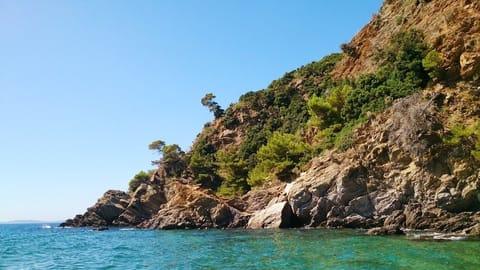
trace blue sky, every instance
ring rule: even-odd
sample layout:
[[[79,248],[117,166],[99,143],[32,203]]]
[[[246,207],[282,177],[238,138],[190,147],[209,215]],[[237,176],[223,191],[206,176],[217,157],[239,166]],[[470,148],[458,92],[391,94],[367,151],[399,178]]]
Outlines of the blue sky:
[[[217,96],[217,102],[225,108],[245,92],[265,88],[273,80],[282,76],[286,72],[339,50],[339,45],[350,40],[379,9],[382,0],[364,1],[352,0],[330,1],[306,0],[248,0],[238,1],[208,0],[119,1],[67,0],[50,1],[0,0],[0,221],[25,219],[62,220],[83,212],[108,189],[126,190],[130,179],[139,171],[153,168],[149,162],[157,157],[147,147],[151,141],[158,139],[177,144],[187,151],[204,124],[214,117],[199,102],[205,93],[212,92]]]

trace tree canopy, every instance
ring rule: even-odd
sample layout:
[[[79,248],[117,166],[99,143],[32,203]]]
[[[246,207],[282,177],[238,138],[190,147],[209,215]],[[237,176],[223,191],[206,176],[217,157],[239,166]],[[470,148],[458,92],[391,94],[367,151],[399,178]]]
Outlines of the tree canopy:
[[[213,100],[217,97],[212,93],[207,93],[201,100],[201,104],[209,109],[210,112],[213,112],[215,118],[219,118],[220,117],[224,114],[224,111],[218,103]]]

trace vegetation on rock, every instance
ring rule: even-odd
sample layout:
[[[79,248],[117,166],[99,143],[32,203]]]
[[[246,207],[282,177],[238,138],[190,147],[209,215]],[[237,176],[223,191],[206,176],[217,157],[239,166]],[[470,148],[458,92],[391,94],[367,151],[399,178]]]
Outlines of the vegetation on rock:
[[[146,172],[142,170],[143,171],[138,172],[129,182],[129,192],[133,193],[141,184],[148,183],[154,172],[153,170],[150,170]]]
[[[399,31],[394,35],[387,47],[375,55],[380,67],[377,72],[365,74],[354,80],[335,80],[330,76],[330,72],[341,58],[342,54],[333,54],[288,73],[281,78],[272,82],[268,88],[255,92],[249,92],[241,96],[238,103],[232,105],[224,111],[214,100],[215,96],[211,93],[206,94],[202,101],[214,114],[216,120],[207,126],[199,136],[186,160],[193,175],[193,181],[203,187],[210,188],[224,195],[231,196],[244,193],[252,188],[274,180],[287,181],[293,179],[312,156],[334,146],[340,149],[347,149],[353,142],[353,132],[357,126],[368,118],[368,113],[382,111],[396,99],[407,96],[426,86],[431,79],[429,75],[438,77],[442,58],[433,50],[428,53],[428,47],[423,41],[423,34],[417,30]],[[234,135],[240,137],[234,144],[231,139],[221,142],[225,137],[219,131],[232,130]]]

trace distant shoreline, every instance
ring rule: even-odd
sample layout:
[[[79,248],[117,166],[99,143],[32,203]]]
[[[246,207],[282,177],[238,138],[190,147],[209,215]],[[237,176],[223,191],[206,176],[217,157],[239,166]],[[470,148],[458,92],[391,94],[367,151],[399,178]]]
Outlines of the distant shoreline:
[[[51,221],[33,220],[15,220],[11,221],[0,221],[0,225],[11,224],[45,224],[56,223],[60,223],[63,221]]]

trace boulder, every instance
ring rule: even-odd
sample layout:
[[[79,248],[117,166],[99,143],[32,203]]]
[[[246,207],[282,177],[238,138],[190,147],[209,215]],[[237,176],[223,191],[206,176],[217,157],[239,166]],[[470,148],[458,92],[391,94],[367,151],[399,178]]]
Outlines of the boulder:
[[[248,223],[247,228],[252,229],[259,229],[263,228],[267,229],[282,228],[291,228],[294,224],[294,216],[291,208],[288,202],[280,202],[272,205],[265,209],[257,211],[253,214]]]
[[[460,74],[463,78],[468,79],[474,75],[476,74],[480,74],[480,53],[478,52],[465,52],[461,54],[460,59]]]

